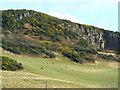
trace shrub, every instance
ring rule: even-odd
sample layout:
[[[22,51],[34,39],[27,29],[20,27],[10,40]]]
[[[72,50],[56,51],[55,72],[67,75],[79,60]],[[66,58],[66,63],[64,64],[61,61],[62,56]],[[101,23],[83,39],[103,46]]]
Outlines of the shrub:
[[[64,56],[75,62],[80,62],[81,64],[81,56],[78,54],[66,52],[61,53],[64,55],[62,56]]]
[[[60,41],[60,37],[56,35],[52,35],[54,36],[51,36],[51,40],[54,42],[56,42]]]
[[[46,52],[46,55],[50,57],[51,58],[55,58],[56,57],[54,53],[50,52]]]
[[[80,52],[84,52],[92,54],[97,54],[97,51],[93,49],[88,47],[86,48],[79,46],[75,46],[73,47],[75,51]]]
[[[78,35],[74,32],[71,31],[67,29],[66,30],[65,28],[64,33],[65,38],[70,37],[68,38],[73,39],[77,37]]]
[[[43,67],[40,68],[43,69]]]
[[[85,60],[92,62],[96,61],[91,57],[85,57]]]
[[[111,60],[114,61],[120,62],[120,61],[119,57],[116,57],[112,55],[100,54],[96,55],[100,58],[102,58],[106,60],[111,61]]]
[[[9,47],[8,50],[14,53],[19,54],[21,53],[19,46],[18,47],[14,46],[16,47]]]
[[[22,64],[17,62],[18,61],[16,61],[5,56],[0,56],[0,58],[2,58],[0,61],[0,63],[2,67],[1,69],[4,70],[16,71],[17,70],[22,70],[23,68]]]
[[[78,45],[79,45],[83,47],[86,47],[84,48],[91,46],[89,44],[85,39],[81,38],[80,39],[78,43]]]

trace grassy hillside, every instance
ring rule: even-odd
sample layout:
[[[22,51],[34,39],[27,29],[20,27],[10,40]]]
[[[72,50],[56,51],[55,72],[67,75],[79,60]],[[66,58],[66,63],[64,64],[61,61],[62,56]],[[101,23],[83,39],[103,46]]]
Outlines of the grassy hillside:
[[[69,60],[80,63],[89,62],[95,63],[95,59],[94,57],[96,53],[97,55],[97,47],[91,43],[94,41],[99,41],[96,43],[100,44],[99,40],[98,39],[100,38],[96,38],[96,40],[87,38],[89,33],[90,35],[89,36],[98,36],[96,35],[92,35],[91,33],[98,33],[98,34],[102,31],[105,31],[92,26],[85,25],[74,23],[70,21],[66,20],[62,20],[52,16],[39,12],[37,12],[32,10],[28,10],[22,9],[24,10],[6,10],[2,11],[2,17],[3,17],[2,21],[3,25],[2,26],[3,30],[2,37],[2,48],[4,48],[4,49],[14,53],[23,55],[25,54],[29,54],[41,57],[56,58],[57,58],[54,53],[56,52],[57,53],[61,54],[66,57],[70,59]],[[116,33],[112,34],[114,32],[107,32],[111,35],[117,35],[115,39],[115,40],[119,40],[117,38],[119,34],[120,33]],[[89,31],[87,30],[91,30],[92,31],[87,32]],[[108,37],[110,36],[106,36],[104,37]],[[94,37],[89,37],[92,38]]]
[[[2,47],[6,50],[10,51],[17,54],[29,54],[36,55],[40,57],[46,57],[55,58],[55,54],[52,52],[56,52],[59,53],[73,61],[81,63],[85,61],[92,62],[90,61],[94,62],[95,61],[93,57],[93,55],[97,53],[96,48],[92,46],[92,44],[87,42],[81,35],[83,34],[74,30],[78,28],[77,27],[74,29],[70,27],[74,27],[78,24],[65,20],[62,20],[55,17],[50,16],[46,14],[38,12],[31,10],[4,10],[6,11],[2,11],[3,21],[2,19],[3,26],[2,24],[3,29],[3,33],[2,37],[3,39],[2,41],[3,45]],[[86,56],[87,54],[87,58]]]
[[[48,86],[49,87],[81,87],[90,87],[88,88],[95,87],[117,87],[118,85],[118,68],[116,67],[111,67],[109,63],[104,61],[97,61],[96,65],[92,64],[91,65],[85,64],[80,64],[74,63],[70,61],[66,58],[58,54],[56,56],[60,58],[54,59],[42,58],[29,56],[17,55],[9,53],[4,52],[3,55],[4,55],[19,61],[22,62],[24,69],[23,71],[11,72],[3,71],[3,87],[35,87],[39,86],[40,87],[45,87],[45,83],[47,80]],[[11,78],[15,78],[18,80],[16,81],[13,79]],[[14,82],[14,86],[13,85]],[[8,77],[9,76],[11,77]]]

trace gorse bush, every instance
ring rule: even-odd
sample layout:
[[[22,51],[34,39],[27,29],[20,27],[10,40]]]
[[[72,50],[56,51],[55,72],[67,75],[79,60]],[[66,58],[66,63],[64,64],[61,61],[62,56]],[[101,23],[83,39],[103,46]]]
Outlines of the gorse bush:
[[[50,57],[51,58],[55,58],[56,57],[54,53],[50,52],[46,52],[46,55]]]
[[[81,60],[81,56],[78,54],[66,52],[61,53],[64,55],[62,56],[64,56],[75,62],[77,62],[81,63],[82,61]]]
[[[84,48],[84,47],[79,46],[75,45],[74,47],[73,45],[74,50],[76,50],[78,52],[84,52],[92,54],[97,54],[97,51],[89,47]]]
[[[16,71],[17,70],[22,70],[23,68],[22,64],[17,62],[17,61],[12,59],[5,56],[0,56],[1,60],[0,59],[0,63],[2,67],[1,69],[4,70]]]
[[[91,46],[89,44],[85,39],[81,38],[80,38],[79,42],[77,44],[81,46],[82,47],[86,47],[84,48]]]
[[[2,41],[3,45],[2,47],[6,50],[10,51],[17,54],[24,54],[24,53],[36,55],[43,54],[45,54],[46,51],[45,51],[44,47],[40,46],[41,45],[37,46],[35,45],[37,44],[32,44],[29,42],[23,42],[22,40],[22,43],[19,43],[19,41],[15,41],[11,42],[6,40],[4,40]]]
[[[97,57],[102,58],[109,61],[115,61],[120,62],[120,56],[116,57],[112,55],[102,54],[98,54]]]
[[[86,60],[90,62],[95,62],[94,58],[90,57],[85,57],[85,61]]]

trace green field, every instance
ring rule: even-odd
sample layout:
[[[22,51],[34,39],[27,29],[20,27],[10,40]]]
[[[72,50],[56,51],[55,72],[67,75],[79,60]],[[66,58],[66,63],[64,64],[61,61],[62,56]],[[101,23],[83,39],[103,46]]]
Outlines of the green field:
[[[3,52],[3,55],[15,59],[13,60],[17,60],[23,64],[24,70],[20,71],[3,71],[3,87],[14,87],[12,88],[19,87],[34,87],[41,87],[46,88],[44,87],[55,88],[66,88],[64,87],[71,88],[91,88],[95,87],[97,88],[104,87],[102,88],[118,87],[118,68],[109,66],[109,63],[104,61],[98,61],[96,65],[80,64],[74,63],[69,60],[66,58],[60,55],[56,54],[58,58],[54,59],[44,58],[34,57],[30,56],[16,55],[9,53]]]

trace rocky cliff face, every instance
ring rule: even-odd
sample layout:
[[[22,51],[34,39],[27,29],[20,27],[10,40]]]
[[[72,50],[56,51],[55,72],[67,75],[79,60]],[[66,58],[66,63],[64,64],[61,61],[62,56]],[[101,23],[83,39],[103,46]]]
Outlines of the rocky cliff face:
[[[94,45],[99,49],[106,50],[114,50],[114,51],[118,50],[119,45],[118,44],[118,43],[120,39],[120,34],[115,32],[105,31],[107,30],[102,30],[98,28],[93,28],[95,29],[90,28],[92,29],[87,28],[84,33],[86,34],[84,35],[86,40],[88,40],[88,42],[90,42]]]
[[[117,51],[119,48],[120,37],[120,33],[119,32],[115,32],[106,30],[99,28],[89,25],[77,24],[78,23],[74,24],[76,23],[72,24],[74,23],[69,23],[67,27],[70,29],[68,30],[71,30],[77,33],[90,43],[96,47],[98,48],[96,49],[106,50],[110,50]]]

